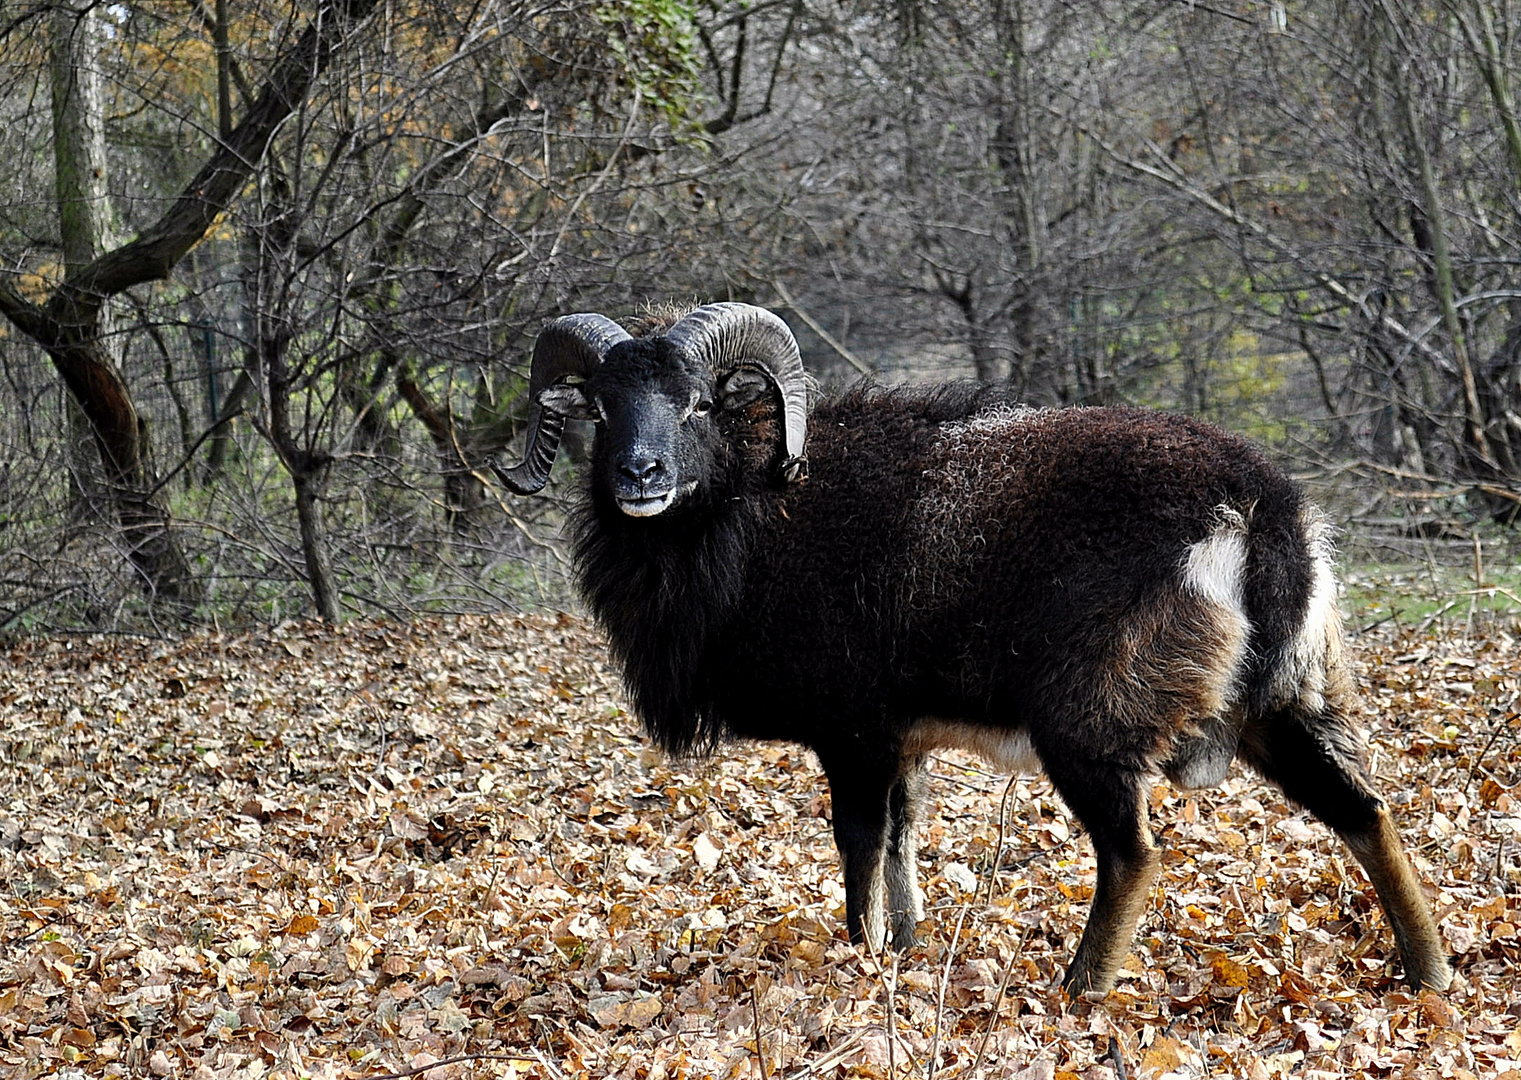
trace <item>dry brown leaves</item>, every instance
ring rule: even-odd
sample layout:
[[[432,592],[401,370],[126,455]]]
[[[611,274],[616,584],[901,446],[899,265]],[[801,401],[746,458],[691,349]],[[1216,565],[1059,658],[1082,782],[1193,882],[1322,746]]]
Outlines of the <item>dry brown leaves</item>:
[[[426,1077],[900,1077],[1494,1076],[1521,1069],[1518,912],[1518,645],[1506,635],[1465,643],[1409,636],[1361,646],[1379,774],[1392,795],[1461,973],[1449,995],[1409,995],[1392,977],[1390,936],[1362,877],[1328,833],[1247,775],[1209,793],[1153,792],[1167,866],[1117,991],[1101,1002],[1063,1006],[1053,987],[1076,942],[1094,875],[1086,843],[1044,781],[1016,780],[1000,830],[1001,779],[960,758],[941,761],[924,839],[928,945],[897,960],[866,955],[841,940],[842,891],[828,826],[828,793],[809,755],[785,746],[738,745],[704,769],[664,762],[641,743],[595,633],[565,616],[321,627],[290,625],[261,636],[201,635],[175,644],[97,639],[25,642],[8,651],[0,682],[0,1075],[365,1077],[422,1068]]]

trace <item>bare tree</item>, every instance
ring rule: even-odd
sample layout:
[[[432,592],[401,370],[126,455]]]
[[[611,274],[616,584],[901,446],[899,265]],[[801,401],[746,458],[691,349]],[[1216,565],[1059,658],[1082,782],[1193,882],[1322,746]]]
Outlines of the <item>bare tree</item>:
[[[128,554],[152,596],[186,610],[194,606],[197,591],[152,473],[146,439],[133,398],[108,350],[105,319],[110,298],[134,286],[166,277],[237,194],[281,122],[297,107],[350,29],[367,15],[373,0],[324,5],[299,36],[278,56],[254,104],[162,216],[131,241],[98,254],[80,232],[91,229],[98,200],[82,174],[104,172],[78,153],[87,152],[92,136],[75,137],[92,126],[90,119],[69,120],[70,114],[98,113],[98,99],[90,92],[90,76],[53,78],[64,94],[54,113],[63,120],[54,141],[68,148],[60,151],[60,206],[66,250],[89,259],[68,264],[63,277],[43,303],[32,303],[10,281],[0,280],[0,307],[13,324],[44,347],[92,426]],[[66,43],[79,50],[55,61],[55,67],[87,71],[98,37],[84,29],[94,24],[96,7],[88,4],[75,21],[80,30],[71,33],[61,25],[71,14],[60,8],[54,40],[61,54]]]
[[[1201,10],[1217,48],[1199,56],[1200,76],[1212,91],[1186,132],[1196,150],[1172,159],[1144,139],[1113,140],[1111,159],[1175,200],[1178,215],[1235,253],[1253,286],[1239,309],[1242,323],[1301,347],[1320,364],[1327,405],[1366,451],[1410,472],[1466,481],[1482,506],[1501,520],[1514,520],[1521,495],[1521,461],[1515,454],[1517,285],[1514,272],[1517,234],[1495,223],[1514,219],[1518,175],[1510,149],[1514,118],[1500,45],[1480,29],[1491,15],[1485,4],[1430,5],[1371,0],[1337,14],[1308,9],[1283,27],[1227,22]]]
[[[1077,6],[1028,0],[994,0],[950,10],[868,4],[843,21],[810,7],[794,79],[777,92],[787,120],[807,115],[769,150],[799,182],[781,195],[799,229],[789,292],[841,344],[891,366],[913,354],[1011,385],[1033,401],[1131,400],[1182,407],[1271,432],[1315,421],[1330,452],[1363,454],[1409,474],[1465,483],[1487,512],[1508,520],[1518,508],[1518,326],[1515,213],[1521,131],[1510,86],[1517,41],[1491,0],[1374,0],[1340,9],[1122,3]]]

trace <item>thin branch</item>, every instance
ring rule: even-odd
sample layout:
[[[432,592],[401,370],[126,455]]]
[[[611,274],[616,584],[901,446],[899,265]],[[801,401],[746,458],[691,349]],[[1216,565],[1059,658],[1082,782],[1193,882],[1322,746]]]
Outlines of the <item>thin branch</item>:
[[[1107,1054],[1115,1073],[1117,1080],[1127,1080],[1127,1072],[1117,1038],[1111,1035],[1108,1046]]]
[[[197,451],[204,442],[231,422],[244,414],[246,410],[240,408],[222,417],[205,429],[195,441],[185,452],[180,461],[145,494],[144,498],[151,499],[162,489],[192,461]]]
[[[770,1080],[762,1041],[761,1016],[754,981],[752,980],[750,987],[750,992],[755,1036],[756,1052],[761,1080]]]
[[[798,305],[780,278],[773,281],[773,287],[784,304],[791,310],[817,335],[835,352],[863,374],[870,376],[875,374],[874,370],[836,339],[806,311]]]
[[[420,1075],[433,1070],[464,1062],[479,1061],[503,1061],[536,1064],[547,1064],[542,1057],[537,1057],[515,1054],[471,1053],[443,1059],[406,1070],[369,1077],[368,1080],[399,1080]]]
[[[988,893],[985,903],[991,904],[997,888],[997,879],[1005,846],[1008,811],[1014,786],[1019,777],[1017,773],[1009,777],[1000,801],[997,841],[988,877]],[[975,890],[973,899],[975,903],[976,895]]]
[[[544,261],[545,270],[553,267],[564,239],[586,199],[600,190],[612,173],[620,155],[630,141],[643,97],[636,86],[629,115],[623,133],[604,166],[589,186],[581,191],[565,214],[555,239]],[[545,277],[546,283],[550,276],[546,273]]]
[[[972,1064],[966,1075],[978,1076],[986,1049],[997,1021],[1014,966],[1029,932],[1029,926],[1022,928],[1020,937],[1005,969],[991,1011]]]
[[[928,1080],[934,1080],[937,1071],[939,1050],[943,1020],[945,996],[964,921],[970,905],[962,903],[947,952],[946,960],[939,984],[934,1025],[934,1030],[927,1068]]]
[[[730,85],[724,112],[718,117],[703,124],[704,131],[709,134],[720,134],[734,125],[737,114],[740,95],[740,85],[748,37],[747,33],[748,21],[742,17],[738,24],[738,33],[730,73]],[[722,81],[721,71],[718,78]]]

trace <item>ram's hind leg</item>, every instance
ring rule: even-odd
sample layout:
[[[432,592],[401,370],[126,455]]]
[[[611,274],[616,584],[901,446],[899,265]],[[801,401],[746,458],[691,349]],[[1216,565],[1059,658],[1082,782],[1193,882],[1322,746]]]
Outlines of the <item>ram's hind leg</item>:
[[[1342,710],[1328,705],[1320,714],[1307,714],[1295,709],[1283,709],[1249,725],[1243,747],[1245,760],[1282,788],[1289,799],[1311,811],[1342,838],[1367,873],[1392,928],[1405,965],[1407,981],[1414,986],[1445,990],[1452,979],[1446,955],[1421,887],[1403,853],[1391,815],[1362,766],[1360,742]]]
[[[918,848],[917,831],[918,819],[927,777],[924,758],[920,756],[904,757],[898,776],[889,793],[889,822],[883,870],[886,881],[886,914],[893,947],[901,952],[917,945],[917,924],[924,916],[918,880],[917,853]]]
[[[1077,764],[1067,761],[1053,761],[1043,755],[1047,772],[1069,807],[1089,832],[1096,853],[1097,879],[1089,917],[1076,953],[1063,981],[1063,989],[1072,997],[1087,991],[1108,992],[1132,943],[1136,927],[1161,866],[1147,820],[1141,774],[1093,762]]]

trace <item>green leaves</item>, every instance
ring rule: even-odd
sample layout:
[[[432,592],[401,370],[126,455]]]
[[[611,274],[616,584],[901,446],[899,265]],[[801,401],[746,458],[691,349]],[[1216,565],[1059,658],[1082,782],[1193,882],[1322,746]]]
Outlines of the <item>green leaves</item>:
[[[694,18],[696,8],[683,0],[618,0],[595,7],[593,15],[609,32],[607,44],[622,67],[622,76],[646,103],[652,104],[674,128],[690,127],[700,104],[698,41]]]

